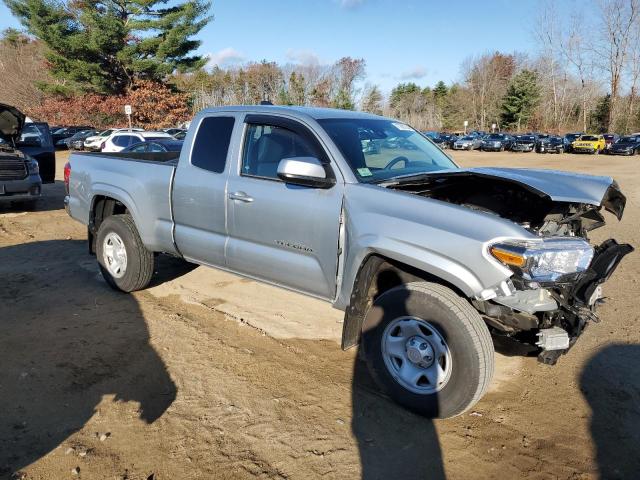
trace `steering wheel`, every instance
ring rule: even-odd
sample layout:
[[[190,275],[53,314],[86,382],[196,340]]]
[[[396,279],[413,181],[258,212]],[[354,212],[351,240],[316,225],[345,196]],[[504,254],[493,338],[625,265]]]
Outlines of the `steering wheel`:
[[[389,170],[391,169],[397,164],[401,162],[405,162],[405,168],[409,163],[409,159],[405,156],[398,156],[389,162],[384,168],[385,170]]]

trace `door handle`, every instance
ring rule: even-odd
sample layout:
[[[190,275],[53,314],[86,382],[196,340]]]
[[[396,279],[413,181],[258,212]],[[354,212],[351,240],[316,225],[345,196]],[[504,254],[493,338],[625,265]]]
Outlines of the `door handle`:
[[[241,202],[249,203],[253,202],[253,198],[249,196],[244,192],[240,191],[237,192],[229,193],[228,196],[229,199],[234,200],[243,201]]]

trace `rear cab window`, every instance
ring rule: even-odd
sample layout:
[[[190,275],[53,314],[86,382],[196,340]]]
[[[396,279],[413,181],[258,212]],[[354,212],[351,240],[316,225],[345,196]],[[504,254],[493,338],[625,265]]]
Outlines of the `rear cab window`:
[[[200,123],[193,144],[191,155],[191,164],[195,166],[214,173],[222,173],[225,169],[230,142],[235,122],[235,118],[226,116],[217,116],[213,117],[205,117]]]

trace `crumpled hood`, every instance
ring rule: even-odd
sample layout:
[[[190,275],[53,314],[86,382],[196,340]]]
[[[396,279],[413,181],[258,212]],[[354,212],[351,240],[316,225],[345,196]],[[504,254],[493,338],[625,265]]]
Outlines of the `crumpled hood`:
[[[618,185],[611,177],[587,175],[562,171],[541,169],[497,168],[482,167],[456,170],[450,172],[454,174],[460,174],[464,172],[484,176],[511,180],[539,193],[547,196],[553,201],[573,203],[581,203],[604,207],[621,219],[626,199],[619,189]]]
[[[14,107],[0,103],[0,138],[11,144],[15,142],[20,136],[25,123],[25,115]]]

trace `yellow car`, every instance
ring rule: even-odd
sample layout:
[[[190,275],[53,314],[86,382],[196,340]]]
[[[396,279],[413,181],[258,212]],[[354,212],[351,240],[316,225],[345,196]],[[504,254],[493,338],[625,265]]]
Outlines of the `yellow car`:
[[[598,154],[606,148],[606,143],[605,139],[603,135],[585,134],[576,139],[572,144],[572,148],[573,152],[581,153],[585,153]]]

